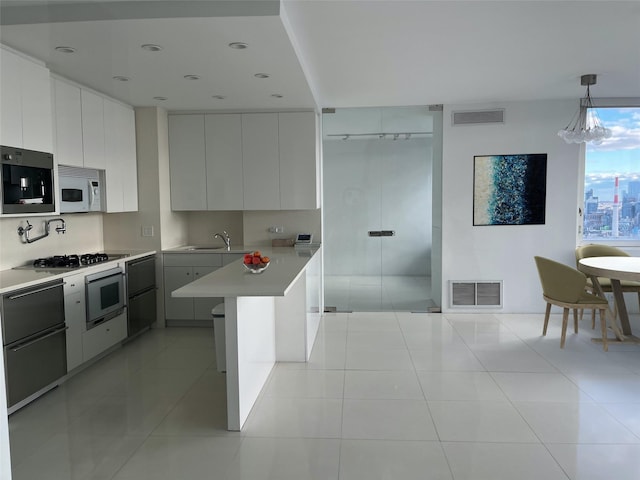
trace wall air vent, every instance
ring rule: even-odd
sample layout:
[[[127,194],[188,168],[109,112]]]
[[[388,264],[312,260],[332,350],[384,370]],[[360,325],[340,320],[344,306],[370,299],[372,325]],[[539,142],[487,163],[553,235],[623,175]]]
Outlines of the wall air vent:
[[[465,111],[456,111],[452,112],[452,126],[488,124],[504,124],[504,109],[495,109],[493,110]]]
[[[469,307],[488,308],[502,307],[502,281],[450,281],[450,296],[450,307],[455,308]]]

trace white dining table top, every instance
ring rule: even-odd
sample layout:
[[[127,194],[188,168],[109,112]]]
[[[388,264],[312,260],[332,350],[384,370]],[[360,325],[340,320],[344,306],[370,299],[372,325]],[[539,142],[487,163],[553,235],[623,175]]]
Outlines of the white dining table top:
[[[622,280],[640,281],[640,257],[612,256],[608,257],[592,257],[579,260],[579,264],[578,269],[584,273],[597,276]]]

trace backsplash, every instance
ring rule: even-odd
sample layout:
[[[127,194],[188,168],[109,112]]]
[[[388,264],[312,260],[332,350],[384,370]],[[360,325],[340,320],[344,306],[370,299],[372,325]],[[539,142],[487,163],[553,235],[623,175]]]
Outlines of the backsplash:
[[[68,214],[59,216],[17,217],[0,219],[0,270],[9,269],[29,262],[37,258],[60,254],[72,254],[93,253],[103,251],[103,213],[88,213],[86,214]],[[23,244],[16,230],[20,226],[26,226],[27,219],[33,226],[30,236],[34,238],[44,233],[44,224],[46,220],[61,217],[66,221],[67,230],[66,234],[57,234],[53,228],[49,236],[29,244]]]
[[[35,259],[55,255],[91,253],[104,251],[103,228],[104,213],[88,213],[86,214],[67,214],[60,216],[17,217],[0,219],[0,270],[8,269],[30,262]],[[321,209],[304,211],[256,211],[234,212],[188,212],[188,244],[212,245],[220,241],[213,238],[214,233],[227,230],[231,237],[233,245],[243,245],[268,246],[273,238],[294,238],[297,233],[302,232],[312,233],[315,241],[320,241],[321,229]],[[65,220],[67,228],[66,234],[57,234],[53,227],[49,236],[30,244],[23,244],[17,233],[17,227],[26,225],[26,219],[34,226],[30,237],[36,237],[44,232],[44,222],[49,219],[61,217]],[[285,232],[276,234],[268,231],[270,226],[282,226]],[[141,248],[141,245],[130,245],[129,248]],[[109,228],[117,228],[118,225],[110,224]],[[118,245],[119,248],[126,249],[127,245]]]
[[[316,210],[276,211],[239,211],[217,212],[189,212],[188,221],[188,243],[195,245],[223,245],[222,241],[213,237],[214,234],[226,230],[231,236],[231,245],[270,246],[273,238],[295,238],[296,234],[301,232],[312,233],[315,241],[320,243],[321,227],[321,209]],[[274,226],[284,227],[283,233],[270,233],[268,228]]]
[[[321,209],[315,210],[264,211],[243,211],[243,220],[244,244],[252,246],[270,246],[273,239],[285,238],[292,239],[299,233],[312,233],[314,242],[321,242]],[[273,226],[283,227],[283,233],[273,233],[269,232],[269,228]]]

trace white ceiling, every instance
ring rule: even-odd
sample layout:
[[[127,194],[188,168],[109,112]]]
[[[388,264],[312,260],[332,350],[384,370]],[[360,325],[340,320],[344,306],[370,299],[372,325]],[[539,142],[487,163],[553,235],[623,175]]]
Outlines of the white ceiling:
[[[171,110],[245,110],[326,107],[383,106],[478,103],[520,100],[577,98],[585,94],[578,78],[585,73],[598,73],[598,83],[592,90],[593,97],[640,97],[640,1],[423,1],[377,0],[355,1],[284,0],[277,15],[277,0],[187,1],[104,2],[81,0],[38,2],[0,0],[2,9],[0,41],[43,60],[55,72],[136,106],[159,105]],[[162,45],[163,51],[153,54],[139,49],[144,42]],[[52,49],[60,44],[78,48],[74,55],[61,54]],[[237,40],[250,44],[247,50],[232,50],[226,45]],[[113,81],[114,74],[132,77],[128,83]],[[183,79],[186,74],[200,74],[198,82]],[[272,75],[266,80],[253,77],[259,71]],[[168,97],[165,102],[153,100],[154,95]],[[226,95],[224,100],[214,100],[211,95]],[[35,20],[16,20],[18,14]],[[270,94],[282,94],[284,98],[276,99]]]

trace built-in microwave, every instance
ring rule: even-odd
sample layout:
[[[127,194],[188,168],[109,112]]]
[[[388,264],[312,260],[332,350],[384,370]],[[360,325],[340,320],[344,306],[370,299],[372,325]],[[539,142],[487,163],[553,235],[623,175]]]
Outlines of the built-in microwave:
[[[53,154],[6,146],[0,146],[0,158],[2,167],[0,172],[2,195],[2,214],[10,214],[49,213],[55,211],[54,179],[54,169]]]
[[[59,171],[60,213],[69,213],[102,211],[102,195],[100,175],[97,170],[60,166]]]

